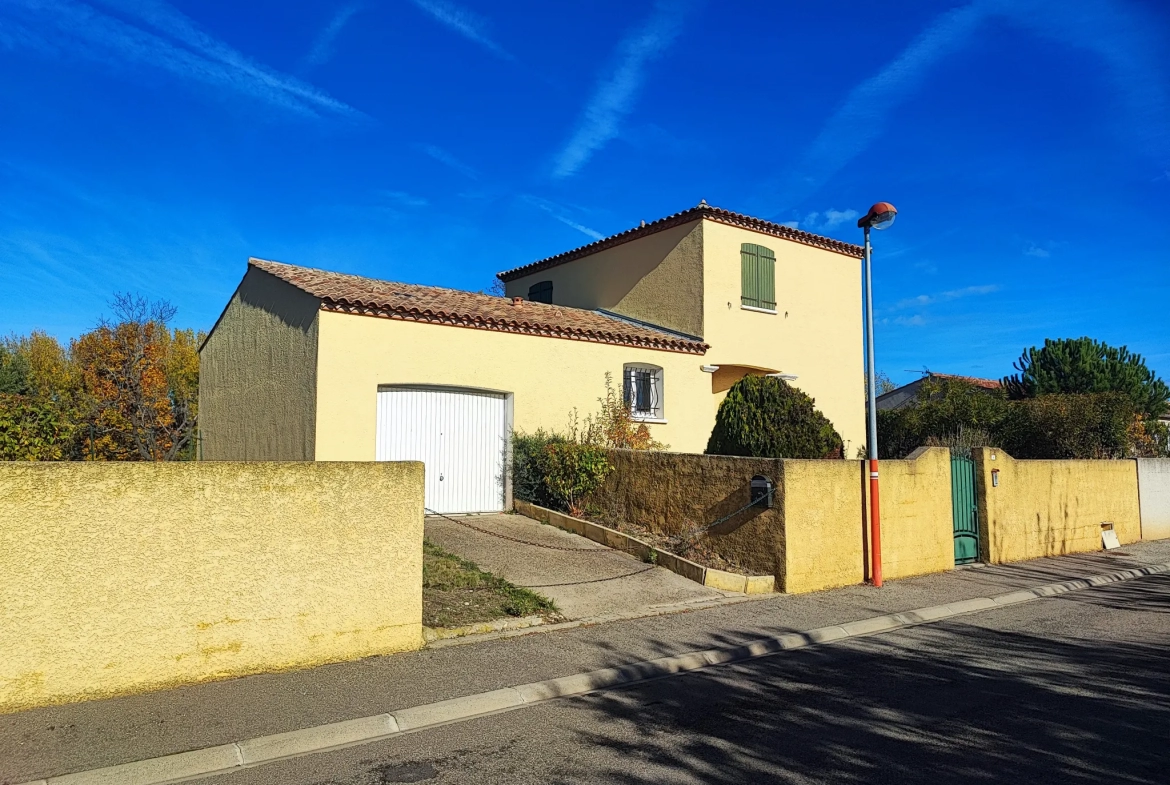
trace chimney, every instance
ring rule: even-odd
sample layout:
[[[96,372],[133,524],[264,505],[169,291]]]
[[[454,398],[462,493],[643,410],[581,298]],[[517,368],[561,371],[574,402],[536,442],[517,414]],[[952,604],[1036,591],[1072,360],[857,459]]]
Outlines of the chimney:
[[[523,302],[523,298],[518,296],[512,297],[512,305],[518,307]]]

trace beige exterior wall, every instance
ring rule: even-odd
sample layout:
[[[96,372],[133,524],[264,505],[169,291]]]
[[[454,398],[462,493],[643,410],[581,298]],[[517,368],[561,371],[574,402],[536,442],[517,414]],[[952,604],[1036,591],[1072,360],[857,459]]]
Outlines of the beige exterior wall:
[[[905,460],[885,460],[880,462],[880,486],[879,490],[883,579],[894,579],[950,570],[954,568],[954,530],[951,485],[950,452],[944,448],[920,448]],[[866,467],[863,462],[859,474],[868,505],[868,480]]]
[[[624,363],[644,363],[663,367],[665,424],[649,425],[654,437],[678,451],[702,452],[715,421],[710,405],[710,376],[699,371],[703,356],[596,343],[327,312],[319,313],[319,339],[316,414],[316,459],[367,461],[375,459],[376,405],[378,385],[417,384],[457,386],[512,393],[514,428],[530,432],[540,428],[565,431],[574,406],[582,417],[598,410],[607,371],[619,391]]]
[[[1000,449],[982,448],[973,452],[977,473],[981,558],[987,562],[1000,563],[1073,553],[1102,551],[1102,523],[1111,522],[1122,545],[1140,540],[1141,532],[1136,460],[1015,460]],[[992,472],[998,470],[998,484],[994,483]]]
[[[863,516],[860,474],[857,461],[833,460],[783,460],[784,492],[785,567],[783,577],[783,591],[790,593],[802,593],[861,583],[864,579]]]
[[[553,281],[553,304],[588,309],[604,309],[694,336],[702,336],[704,332],[702,300],[703,284],[702,256],[704,221],[695,221],[640,238],[561,265],[520,278],[506,284],[506,296],[527,298],[530,286],[541,281]]]
[[[314,460],[315,396],[319,300],[263,271],[250,268],[200,352],[199,457],[204,460]]]
[[[0,463],[0,712],[145,691],[247,674],[304,667],[421,647],[421,589],[423,470],[421,463],[204,463]]]
[[[865,442],[861,292],[860,262],[854,258],[761,233],[710,221],[703,221],[704,339],[711,347],[703,361],[711,365],[755,366],[798,375],[794,385],[814,397],[817,407],[828,417],[846,443],[846,457],[853,457]],[[744,310],[741,306],[741,243],[761,244],[775,251],[777,314]],[[720,391],[714,405],[724,396]]]

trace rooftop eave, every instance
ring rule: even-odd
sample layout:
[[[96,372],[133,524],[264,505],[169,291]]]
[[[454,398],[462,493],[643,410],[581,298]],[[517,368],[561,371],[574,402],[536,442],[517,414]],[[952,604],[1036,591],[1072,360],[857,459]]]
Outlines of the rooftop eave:
[[[666,336],[658,340],[592,330],[565,328],[522,320],[498,320],[475,315],[422,309],[387,308],[382,306],[343,299],[321,299],[321,309],[334,312],[460,327],[626,346],[698,355],[703,355],[709,348],[708,344],[682,340],[674,340]]]
[[[697,206],[650,223],[638,226],[587,245],[513,269],[497,273],[497,279],[507,282],[597,253],[646,236],[697,220],[709,220],[727,225],[744,228],[859,259],[863,257],[864,249],[860,246],[807,232],[702,203]]]

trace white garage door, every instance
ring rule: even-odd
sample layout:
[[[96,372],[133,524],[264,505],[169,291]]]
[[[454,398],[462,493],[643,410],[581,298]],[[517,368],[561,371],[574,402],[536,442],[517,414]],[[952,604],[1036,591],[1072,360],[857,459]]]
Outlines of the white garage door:
[[[376,459],[382,461],[417,460],[425,463],[425,506],[431,511],[445,513],[503,511],[504,499],[505,458],[508,439],[506,395],[453,388],[380,388],[378,396]]]

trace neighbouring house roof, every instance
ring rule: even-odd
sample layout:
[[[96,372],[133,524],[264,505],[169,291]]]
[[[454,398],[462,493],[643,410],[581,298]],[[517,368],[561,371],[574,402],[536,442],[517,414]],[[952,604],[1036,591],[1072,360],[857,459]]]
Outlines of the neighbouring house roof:
[[[960,381],[985,390],[999,390],[1002,386],[1002,382],[995,380],[961,375],[937,373],[928,371],[924,376],[909,383],[876,397],[877,410],[897,409],[913,404],[917,399],[917,391],[924,381],[931,378],[936,379]]]
[[[506,282],[578,259],[639,238],[696,220],[703,219],[764,233],[860,259],[863,255],[863,247],[711,206],[702,201],[698,206],[602,239],[587,245],[513,269],[498,273],[497,277]]]
[[[248,265],[272,275],[319,299],[323,310],[428,323],[697,354],[703,354],[709,346],[699,340],[647,325],[592,311],[436,287],[393,282],[251,258]]]
[[[998,389],[1002,387],[1002,382],[998,380],[960,375],[948,374],[929,372],[928,377],[961,381],[985,389]]]

